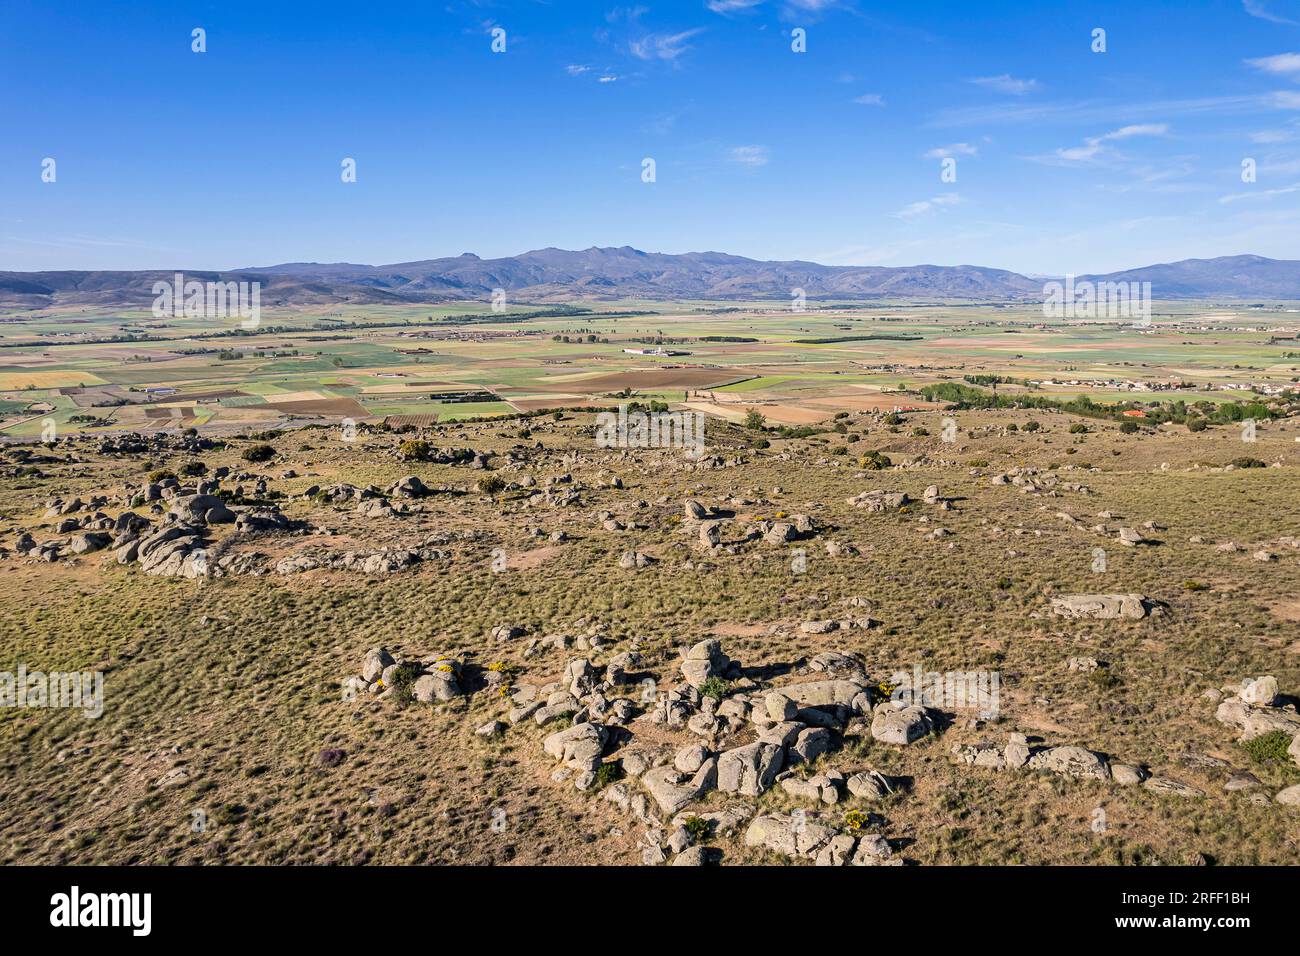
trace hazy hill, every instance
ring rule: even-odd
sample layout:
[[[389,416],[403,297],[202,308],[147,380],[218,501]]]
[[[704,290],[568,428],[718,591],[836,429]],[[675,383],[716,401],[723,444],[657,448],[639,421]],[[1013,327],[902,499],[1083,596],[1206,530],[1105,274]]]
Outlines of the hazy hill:
[[[538,302],[572,299],[788,299],[800,288],[808,298],[998,301],[1039,300],[1044,280],[1004,270],[969,265],[885,267],[828,266],[806,261],[761,261],[715,252],[679,254],[649,253],[626,246],[575,251],[547,248],[499,259],[484,259],[468,252],[460,256],[382,265],[297,262],[222,272],[185,271],[186,279],[262,282],[262,305],[350,304],[487,300],[495,289],[503,289],[514,299]],[[1300,299],[1300,262],[1245,255],[1153,265],[1116,273],[1078,277],[1098,281],[1151,281],[1154,298]],[[94,305],[148,307],[154,282],[172,280],[174,269],[134,272],[100,271],[0,272],[0,305],[15,307]]]

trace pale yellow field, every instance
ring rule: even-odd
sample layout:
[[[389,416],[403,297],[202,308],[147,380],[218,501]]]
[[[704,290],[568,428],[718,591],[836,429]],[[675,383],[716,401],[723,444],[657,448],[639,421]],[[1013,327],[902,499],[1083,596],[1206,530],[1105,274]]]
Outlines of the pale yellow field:
[[[105,380],[90,372],[65,370],[57,371],[24,370],[13,372],[0,372],[0,391],[25,389],[29,387],[41,389],[86,385],[98,385],[107,384]]]

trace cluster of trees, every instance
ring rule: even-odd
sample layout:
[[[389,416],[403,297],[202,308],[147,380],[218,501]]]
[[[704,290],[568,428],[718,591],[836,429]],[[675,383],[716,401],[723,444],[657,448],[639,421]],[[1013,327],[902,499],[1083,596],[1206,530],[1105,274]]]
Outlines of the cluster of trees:
[[[1056,399],[1041,395],[992,393],[957,383],[945,382],[922,387],[921,393],[926,400],[951,403],[959,410],[996,408],[1035,409],[1058,411],[1095,419],[1125,421],[1125,411],[1142,410],[1147,424],[1170,422],[1187,425],[1194,430],[1201,430],[1208,424],[1225,424],[1250,419],[1258,421],[1279,417],[1283,414],[1282,410],[1258,401],[1217,403],[1203,400],[1190,403],[1182,399],[1166,402],[1139,403],[1135,402],[1099,403],[1084,395],[1071,399]]]
[[[974,375],[964,375],[963,380],[973,385],[990,386],[995,389],[1000,384],[1014,384],[1029,387],[1029,380],[990,374],[976,374]]]
[[[876,340],[909,341],[923,340],[923,336],[915,334],[908,334],[873,333],[865,334],[799,339],[794,340],[794,344],[833,344],[849,342]]]

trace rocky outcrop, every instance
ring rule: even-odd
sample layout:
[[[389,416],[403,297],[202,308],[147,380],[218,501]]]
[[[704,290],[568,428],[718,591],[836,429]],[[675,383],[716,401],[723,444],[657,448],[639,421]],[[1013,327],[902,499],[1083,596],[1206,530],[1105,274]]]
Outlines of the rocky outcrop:
[[[900,707],[888,700],[875,708],[870,730],[872,737],[883,743],[906,746],[931,734],[934,728],[933,722],[925,708],[918,705]]]
[[[687,683],[696,688],[701,686],[712,677],[723,677],[729,670],[732,662],[722,651],[720,640],[706,639],[695,644],[686,651],[685,658],[680,666],[680,670]]]
[[[1050,611],[1053,615],[1068,618],[1117,619],[1139,620],[1160,610],[1161,604],[1139,594],[1093,594],[1058,596],[1051,599]]]

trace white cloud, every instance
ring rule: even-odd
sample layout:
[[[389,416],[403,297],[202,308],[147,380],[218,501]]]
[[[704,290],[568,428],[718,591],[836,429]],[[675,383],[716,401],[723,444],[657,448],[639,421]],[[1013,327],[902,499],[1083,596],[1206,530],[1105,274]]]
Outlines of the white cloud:
[[[1131,124],[1099,136],[1086,139],[1084,145],[1067,148],[1058,148],[1054,154],[1056,159],[1064,164],[1086,163],[1115,152],[1104,144],[1111,141],[1127,139],[1136,136],[1161,136],[1168,132],[1168,124]]]
[[[829,9],[838,5],[840,0],[787,0],[786,6],[794,10],[813,12],[816,13]]]
[[[925,159],[940,159],[960,155],[973,157],[978,155],[978,148],[963,142],[935,148],[923,154]]]
[[[1092,100],[1071,102],[1001,104],[941,109],[927,125],[933,127],[945,127],[1015,123],[1106,123],[1121,119],[1142,119],[1153,116],[1223,114],[1250,114],[1262,109],[1279,108],[1277,97],[1287,95],[1279,93],[1199,98],[1195,99],[1136,101]]]
[[[1249,137],[1252,142],[1258,144],[1274,144],[1292,141],[1296,136],[1295,131],[1273,129],[1275,130],[1263,130],[1251,133]]]
[[[769,151],[766,146],[756,145],[734,146],[730,152],[731,161],[745,166],[757,167],[766,165],[769,160]]]
[[[606,22],[615,23],[620,21],[635,22],[649,12],[649,8],[642,5],[627,7],[616,7],[608,11],[605,15]]]
[[[853,102],[861,105],[878,106],[884,106],[885,102],[882,94],[874,93],[868,93],[854,98]]]
[[[972,78],[969,82],[976,85],[999,92],[1017,96],[1022,96],[1037,89],[1039,85],[1037,79],[1019,79],[1006,74],[996,76]]]
[[[571,64],[565,67],[566,73],[571,76],[578,76],[590,71],[591,67],[585,65]]]
[[[1300,53],[1283,53],[1265,57],[1248,59],[1244,62],[1252,67],[1263,72],[1275,75],[1289,76],[1293,75],[1300,79]]]
[[[1271,13],[1267,8],[1262,0],[1243,0],[1243,9],[1250,15],[1274,23],[1288,25],[1298,25],[1296,21]]]
[[[1158,136],[1166,134],[1168,130],[1168,124],[1134,124],[1125,126],[1099,137],[1103,141],[1129,138],[1133,136]]]
[[[710,11],[724,15],[739,12],[743,12],[759,5],[763,0],[707,0],[706,6]]]
[[[673,34],[649,34],[630,42],[630,50],[633,55],[644,60],[660,59],[671,62],[691,48],[686,44],[690,39],[703,32],[703,28],[696,28]]]
[[[1272,94],[1270,99],[1271,105],[1277,108],[1286,109],[1300,109],[1300,92],[1284,91],[1280,91]]]
[[[1279,196],[1300,192],[1300,184],[1294,184],[1288,187],[1267,190],[1263,190],[1225,195],[1218,200],[1220,204],[1228,204],[1241,201],[1264,201]]]
[[[912,203],[893,214],[895,218],[906,220],[912,220],[928,216],[947,208],[957,205],[961,202],[959,194],[950,192],[925,200]]]

